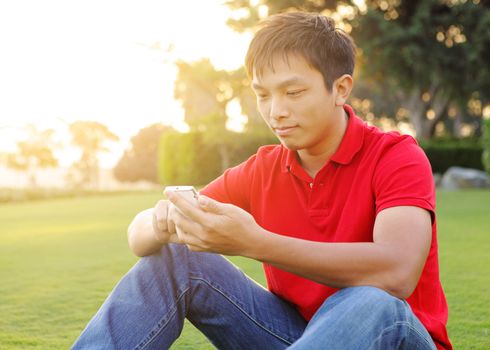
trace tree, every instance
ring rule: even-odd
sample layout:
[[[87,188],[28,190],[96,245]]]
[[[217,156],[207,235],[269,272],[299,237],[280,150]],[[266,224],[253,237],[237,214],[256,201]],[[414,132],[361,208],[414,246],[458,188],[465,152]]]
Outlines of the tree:
[[[162,124],[154,124],[140,130],[136,135],[131,138],[131,146],[124,153],[113,170],[115,177],[121,181],[133,182],[141,180],[145,180],[155,183],[159,183],[158,174],[158,146],[162,135],[170,129]]]
[[[181,61],[177,62],[178,73],[175,85],[174,94],[176,99],[180,100],[185,111],[185,120],[190,128],[190,132],[186,134],[171,132],[163,135],[159,148],[159,167],[160,181],[167,184],[186,183],[207,183],[230,167],[243,161],[256,151],[258,146],[275,141],[272,135],[262,122],[256,107],[255,97],[250,89],[248,80],[243,68],[232,71],[217,70],[207,58],[191,63]],[[245,128],[245,134],[233,132],[226,127],[229,120],[228,108],[236,99],[239,103],[243,113],[249,118]]]
[[[427,139],[433,136],[436,124],[447,117],[451,108],[459,111],[460,118],[469,112],[466,106],[475,96],[484,101],[488,100],[490,71],[486,62],[490,54],[490,14],[488,2],[423,0],[425,1],[368,1],[368,11],[352,22],[354,27],[353,34],[360,46],[364,55],[369,58],[369,63],[363,66],[363,73],[366,78],[378,83],[387,83],[392,86],[396,87],[394,96],[398,99],[398,103],[409,111],[410,119],[420,139]],[[477,117],[481,118],[481,109]]]
[[[264,0],[258,1],[256,5],[252,6],[249,0],[229,0],[224,3],[232,10],[243,14],[237,18],[233,18],[228,19],[227,23],[230,27],[239,32],[243,32],[249,30],[268,14],[274,14],[290,10],[299,10],[311,12],[321,12],[327,10],[334,11],[341,3],[350,6],[354,6],[354,1],[344,0],[346,1],[324,0]],[[266,7],[267,11],[260,11]]]
[[[465,117],[472,115],[481,121],[482,106],[487,105],[490,88],[490,72],[487,61],[490,56],[490,20],[489,1],[427,0],[402,1],[398,0],[367,0],[364,7],[357,7],[353,1],[294,1],[262,0],[255,6],[251,6],[248,0],[229,0],[228,7],[246,14],[238,19],[230,19],[229,24],[239,31],[247,30],[260,19],[260,7],[267,6],[268,15],[289,10],[304,10],[332,14],[332,10],[340,6],[350,9],[343,18],[343,26],[346,31],[352,30],[352,34],[359,47],[361,76],[369,82],[375,85],[383,84],[392,93],[375,99],[388,102],[384,105],[397,105],[403,108],[414,127],[419,138],[425,139],[434,135],[437,123],[451,116],[456,119],[455,125]],[[480,105],[480,108],[468,108],[468,105]]]
[[[233,91],[232,80],[229,72],[221,70],[217,70],[207,58],[191,63],[181,61],[177,63],[178,73],[174,91],[175,97],[180,100],[185,111],[185,119],[191,130],[203,133],[203,142],[209,145],[214,144],[219,153],[221,161],[221,167],[223,171],[230,167],[231,153],[230,144],[232,144],[233,138],[233,134],[226,127],[227,118],[226,109],[227,105],[233,98]]]
[[[229,81],[231,85],[232,92],[232,99],[236,99],[239,101],[241,109],[243,115],[247,116],[247,122],[245,126],[245,132],[249,133],[260,134],[268,133],[270,132],[264,122],[257,108],[256,97],[250,86],[250,81],[247,77],[244,66],[234,71],[229,72]]]
[[[212,121],[216,126],[224,129],[226,124],[226,106],[232,97],[232,91],[228,77],[228,72],[221,70],[216,70],[208,59],[204,59],[190,63],[182,61],[177,62],[178,73],[174,90],[174,97],[181,102],[185,112],[185,120],[192,130],[203,130],[210,125],[205,119],[205,116],[213,115],[217,117]]]
[[[104,144],[109,141],[117,141],[120,139],[104,125],[98,122],[92,121],[77,121],[68,126],[72,135],[72,143],[81,149],[82,153],[80,160],[73,165],[73,169],[81,175],[81,184],[95,188],[99,188],[99,164],[97,156],[99,152],[108,151]]]
[[[25,171],[28,175],[31,187],[37,187],[37,182],[35,173],[37,169],[42,168],[56,167],[58,165],[58,161],[54,156],[53,151],[56,145],[52,138],[55,130],[49,129],[40,132],[33,124],[26,127],[28,136],[25,140],[17,142],[18,152],[5,155],[7,167],[18,170]]]
[[[248,119],[246,129],[256,131],[264,129],[261,117],[256,108],[256,99],[250,87],[250,83],[243,67],[233,71],[217,70],[207,58],[191,63],[181,61],[177,63],[178,72],[174,92],[176,99],[180,100],[185,111],[185,120],[192,130],[203,131],[210,128],[216,129],[218,133],[226,129],[226,124],[229,117],[226,112],[228,104],[234,99],[238,99],[243,113]]]

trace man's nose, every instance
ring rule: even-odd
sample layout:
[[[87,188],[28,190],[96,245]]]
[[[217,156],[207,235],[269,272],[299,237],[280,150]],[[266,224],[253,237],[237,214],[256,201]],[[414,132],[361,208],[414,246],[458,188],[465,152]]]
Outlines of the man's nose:
[[[287,118],[289,115],[287,104],[282,99],[275,97],[277,98],[272,98],[271,102],[270,113],[269,112],[271,120],[272,119],[276,119],[277,120],[283,118]]]

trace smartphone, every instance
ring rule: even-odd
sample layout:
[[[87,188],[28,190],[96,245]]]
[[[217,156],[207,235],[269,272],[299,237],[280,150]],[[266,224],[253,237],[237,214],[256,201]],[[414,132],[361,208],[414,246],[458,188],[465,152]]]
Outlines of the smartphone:
[[[198,204],[197,200],[198,198],[198,193],[193,186],[166,186],[164,192],[169,191],[176,192],[183,197],[189,202],[197,206]]]

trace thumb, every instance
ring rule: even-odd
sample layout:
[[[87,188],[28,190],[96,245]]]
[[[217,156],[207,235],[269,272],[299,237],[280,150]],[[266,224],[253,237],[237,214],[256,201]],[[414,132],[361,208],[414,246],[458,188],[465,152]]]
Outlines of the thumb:
[[[198,201],[199,205],[204,211],[212,213],[219,214],[223,213],[224,208],[224,204],[203,195],[198,196]]]

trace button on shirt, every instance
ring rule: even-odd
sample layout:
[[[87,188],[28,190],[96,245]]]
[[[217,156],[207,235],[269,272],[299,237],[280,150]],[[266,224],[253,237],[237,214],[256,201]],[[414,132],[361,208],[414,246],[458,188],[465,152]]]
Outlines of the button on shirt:
[[[278,234],[319,242],[372,242],[374,222],[377,214],[384,209],[396,206],[416,206],[430,211],[432,219],[432,244],[428,259],[416,289],[407,300],[415,313],[428,330],[439,348],[451,348],[446,332],[447,314],[447,304],[439,279],[435,209],[435,189],[430,165],[425,155],[412,137],[400,135],[394,132],[386,133],[367,125],[355,115],[351,107],[346,105],[345,109],[349,116],[347,129],[339,147],[313,179],[301,166],[295,151],[291,151],[280,145],[265,146],[245,162],[228,170],[220,177],[205,187],[201,193],[220,201],[237,205],[252,214],[259,225],[265,229]],[[308,321],[321,305],[337,289],[320,284],[264,263],[268,287],[270,291],[294,304]]]

